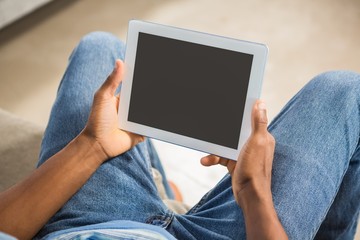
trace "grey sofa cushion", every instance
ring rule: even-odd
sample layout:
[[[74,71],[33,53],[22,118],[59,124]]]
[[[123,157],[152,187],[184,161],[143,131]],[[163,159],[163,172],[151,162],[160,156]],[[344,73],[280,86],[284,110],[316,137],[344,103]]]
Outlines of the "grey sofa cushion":
[[[43,129],[31,123],[25,121],[5,111],[0,109],[0,191],[2,191],[21,180],[28,175],[35,168],[38,157],[43,132]]]
[[[52,0],[30,0],[26,1],[20,0],[0,0],[0,29],[20,18],[32,12],[47,3],[51,1]]]

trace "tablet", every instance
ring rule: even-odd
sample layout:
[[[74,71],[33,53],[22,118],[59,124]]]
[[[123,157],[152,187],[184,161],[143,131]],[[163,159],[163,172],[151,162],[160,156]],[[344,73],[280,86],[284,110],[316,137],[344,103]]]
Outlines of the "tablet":
[[[251,133],[251,113],[253,105],[260,95],[268,48],[262,44],[239,40],[162,25],[132,19],[129,24],[125,60],[126,71],[122,85],[119,109],[119,127],[124,130],[230,159],[236,160],[242,147]]]

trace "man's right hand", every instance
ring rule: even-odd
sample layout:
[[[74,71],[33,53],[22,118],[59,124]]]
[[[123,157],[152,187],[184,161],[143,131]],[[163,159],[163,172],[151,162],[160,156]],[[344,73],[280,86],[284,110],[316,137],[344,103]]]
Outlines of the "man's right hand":
[[[209,166],[219,164],[226,166],[232,178],[232,186],[234,197],[236,201],[243,211],[243,215],[245,219],[246,231],[247,239],[288,239],[286,233],[278,218],[272,199],[271,184],[271,176],[275,145],[275,138],[268,132],[267,127],[268,122],[267,117],[265,104],[258,100],[253,107],[252,116],[252,132],[248,140],[242,149],[236,161],[231,160],[212,155],[207,156],[201,159],[201,163],[205,166]]]
[[[247,142],[243,147],[237,160],[238,161],[234,161],[213,155],[207,156],[201,159],[201,163],[205,166],[209,166],[219,164],[226,166],[232,177],[232,185],[235,199],[240,206],[243,205],[242,193],[246,192],[248,188],[254,188],[263,193],[271,194],[271,175],[275,144],[275,139],[267,130],[267,125],[268,123],[265,104],[259,100],[255,104],[252,111],[252,132]]]

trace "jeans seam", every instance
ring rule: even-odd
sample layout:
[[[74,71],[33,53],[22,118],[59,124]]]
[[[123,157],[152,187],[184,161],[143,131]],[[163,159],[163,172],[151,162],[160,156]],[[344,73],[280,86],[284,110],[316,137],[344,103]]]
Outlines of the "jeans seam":
[[[212,190],[208,192],[207,192],[194,207],[189,210],[187,214],[197,213],[200,208],[202,207],[205,202],[207,202],[208,198],[208,197],[210,194]]]
[[[168,227],[173,220],[175,214],[171,211],[169,210],[168,209],[164,215],[157,215],[149,217],[146,221],[147,224],[149,224],[161,227],[165,229]]]

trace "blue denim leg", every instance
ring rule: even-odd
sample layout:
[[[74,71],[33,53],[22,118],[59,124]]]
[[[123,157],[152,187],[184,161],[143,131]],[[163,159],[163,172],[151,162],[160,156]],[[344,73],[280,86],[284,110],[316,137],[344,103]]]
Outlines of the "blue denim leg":
[[[145,141],[124,154],[110,160],[101,166],[88,181],[50,220],[38,234],[37,239],[49,233],[64,229],[117,220],[129,220],[141,222],[145,222],[154,215],[162,215],[162,221],[156,225],[166,224],[172,216],[160,199],[150,171],[152,165],[163,171],[155,151],[149,141]],[[70,141],[80,133],[87,121],[95,92],[111,72],[114,66],[115,59],[124,59],[124,44],[111,34],[97,32],[89,34],[83,38],[70,57],[68,67],[62,79],[43,140],[40,155],[39,165],[63,148]]]
[[[316,239],[354,239],[359,216],[360,203],[360,143],[358,143],[355,152],[350,159],[348,168],[343,178],[338,192],[315,238]],[[359,102],[360,104],[359,95],[360,97],[359,86],[360,76],[358,75],[352,78],[352,84],[350,81],[348,88],[352,88],[354,103],[353,107],[355,111],[359,111]],[[333,81],[344,81],[344,79],[350,80],[352,76],[343,72],[332,75]],[[360,123],[359,121],[354,121],[353,124],[358,127]],[[348,129],[348,131],[352,131],[354,129]],[[358,134],[358,132],[353,132],[353,134]],[[347,104],[351,104],[349,101]]]
[[[312,81],[287,105],[279,116],[274,121],[270,128],[277,141],[273,175],[274,201],[280,217],[290,236],[296,239],[313,239],[329,211],[342,212],[341,221],[352,226],[352,219],[358,215],[359,207],[358,201],[360,192],[359,177],[359,161],[356,157],[359,153],[358,149],[360,114],[359,110],[360,96],[360,76],[356,73],[340,71],[324,73],[318,76]],[[341,199],[343,192],[343,186],[350,183],[352,187],[345,199]],[[328,239],[347,236],[347,229],[339,226],[345,235],[331,235]],[[345,201],[338,205],[332,205],[338,195],[340,201]],[[344,206],[349,202],[355,203],[351,209]]]
[[[359,210],[360,189],[359,154],[360,96],[360,75],[349,72],[330,72],[318,76],[303,88],[285,107],[269,126],[269,130],[274,136],[277,141],[275,151],[272,178],[272,189],[274,202],[279,218],[288,234],[290,239],[313,239],[320,228],[319,234],[327,239],[352,239]],[[231,180],[228,175],[211,191],[186,215],[176,215],[167,230],[180,239],[245,239],[245,228],[242,212],[234,201],[231,190]]]
[[[274,201],[279,217],[291,239],[312,239],[318,231],[319,238],[325,236],[331,240],[337,236],[346,238],[353,235],[359,210],[358,202],[360,189],[359,182],[359,125],[360,75],[348,72],[332,72],[318,76],[296,95],[282,111],[269,127],[277,142],[275,151],[272,186]],[[137,146],[128,152],[103,164],[83,187],[49,222],[40,232],[38,238],[56,230],[116,220],[129,220],[150,223],[166,227],[169,232],[180,239],[245,239],[245,227],[241,210],[236,204],[232,194],[230,177],[226,175],[204,198],[185,215],[177,215],[173,217],[159,199],[149,170],[151,166],[157,166],[162,169],[156,153],[148,141]],[[61,83],[43,141],[39,165],[61,149],[82,130],[87,120],[94,93],[112,70],[115,59],[123,57],[123,44],[110,34],[100,33],[93,33],[85,36],[71,56],[68,68]],[[338,227],[335,232],[331,229],[334,224]]]

